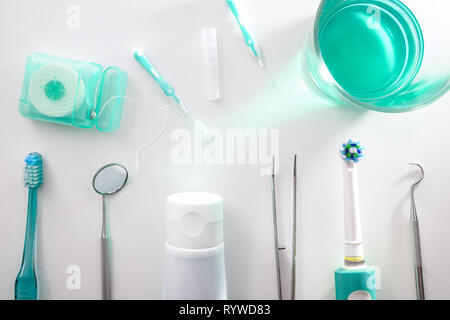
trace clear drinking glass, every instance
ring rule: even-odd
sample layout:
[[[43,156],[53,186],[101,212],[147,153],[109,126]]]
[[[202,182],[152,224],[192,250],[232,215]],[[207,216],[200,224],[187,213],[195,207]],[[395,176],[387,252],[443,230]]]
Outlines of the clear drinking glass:
[[[370,109],[386,112],[399,112],[410,111],[426,105],[438,99],[448,91],[450,80],[450,47],[448,43],[450,28],[450,20],[447,16],[450,11],[450,0],[322,0],[315,19],[314,28],[308,38],[302,57],[302,68],[306,70],[312,81],[327,96],[341,102],[354,104]]]

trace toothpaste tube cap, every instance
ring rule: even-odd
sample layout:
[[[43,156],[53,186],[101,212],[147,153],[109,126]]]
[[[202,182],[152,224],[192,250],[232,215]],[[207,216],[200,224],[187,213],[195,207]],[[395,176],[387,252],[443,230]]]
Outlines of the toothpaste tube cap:
[[[212,248],[223,244],[223,200],[221,196],[210,193],[190,192],[192,193],[179,193],[171,195],[167,198],[167,243],[175,247],[190,249],[199,249]]]

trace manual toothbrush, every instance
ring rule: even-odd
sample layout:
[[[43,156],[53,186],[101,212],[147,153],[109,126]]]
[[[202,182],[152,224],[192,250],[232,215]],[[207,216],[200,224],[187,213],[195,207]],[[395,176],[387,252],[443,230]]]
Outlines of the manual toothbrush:
[[[35,247],[35,238],[37,202],[37,189],[41,186],[43,179],[42,156],[38,153],[30,153],[25,160],[25,167],[24,180],[25,186],[29,188],[28,197],[28,209],[24,248],[21,267],[18,275],[15,281],[15,300],[37,300],[37,282],[34,263]]]
[[[343,148],[341,154],[344,160],[344,169],[343,173],[344,183],[344,234],[345,238],[344,245],[344,266],[335,271],[335,287],[337,300],[375,300],[376,294],[374,282],[375,280],[375,270],[365,264],[364,258],[360,219],[359,200],[357,172],[357,164],[364,156],[363,152],[364,148],[360,146],[359,142],[351,140],[343,144]]]

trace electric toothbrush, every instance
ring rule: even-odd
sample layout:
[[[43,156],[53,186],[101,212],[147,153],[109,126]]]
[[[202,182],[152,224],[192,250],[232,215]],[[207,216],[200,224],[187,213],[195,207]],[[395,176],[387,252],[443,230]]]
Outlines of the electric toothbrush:
[[[186,123],[191,127],[194,132],[207,141],[211,139],[212,136],[210,131],[202,121],[197,117],[186,103],[184,103],[172,85],[169,84],[159,73],[153,65],[148,57],[142,49],[135,49],[133,53],[134,57],[151,76],[161,89],[168,103],[174,107]]]
[[[349,139],[348,143],[343,143],[341,153],[344,160],[344,169],[343,173],[344,183],[344,234],[345,238],[344,245],[344,266],[335,271],[335,287],[337,300],[376,300],[375,279],[375,270],[365,264],[364,257],[360,215],[357,170],[356,164],[364,157],[363,148],[359,143]]]
[[[37,300],[37,282],[34,263],[35,247],[35,238],[37,202],[37,189],[41,186],[43,179],[42,156],[38,153],[30,153],[25,160],[25,166],[24,179],[25,187],[29,187],[28,198],[28,209],[24,248],[21,267],[18,275],[15,281],[15,300]]]

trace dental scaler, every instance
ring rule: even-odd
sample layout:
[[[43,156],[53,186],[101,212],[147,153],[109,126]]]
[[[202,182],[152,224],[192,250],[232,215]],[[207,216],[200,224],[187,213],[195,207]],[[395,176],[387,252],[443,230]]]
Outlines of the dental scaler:
[[[424,171],[423,167],[419,164],[415,163],[409,163],[416,166],[420,169],[420,176],[412,185],[410,189],[411,208],[410,211],[410,220],[413,233],[414,244],[415,260],[414,268],[415,270],[416,286],[416,290],[417,300],[425,300],[425,296],[424,281],[422,265],[422,259],[421,244],[419,226],[419,219],[418,219],[415,201],[415,196],[414,192],[419,183],[423,180],[424,176]]]
[[[375,272],[374,268],[367,266],[364,260],[363,244],[361,228],[359,202],[358,180],[357,175],[357,164],[364,156],[363,152],[364,148],[357,142],[351,140],[343,144],[341,154],[344,160],[343,180],[344,184],[344,234],[345,238],[344,243],[344,266],[335,271],[335,287],[337,300],[376,300],[375,279]]]

